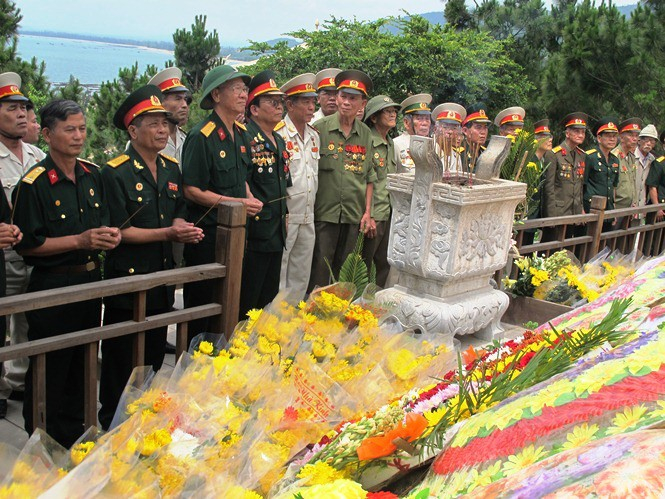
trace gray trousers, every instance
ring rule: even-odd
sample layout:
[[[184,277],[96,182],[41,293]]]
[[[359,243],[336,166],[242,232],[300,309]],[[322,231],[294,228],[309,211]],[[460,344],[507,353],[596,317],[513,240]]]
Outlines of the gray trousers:
[[[22,294],[26,292],[32,267],[27,266],[23,260],[12,250],[4,254],[7,259],[5,266],[6,272],[6,296],[12,296]],[[24,391],[25,383],[25,377],[28,367],[28,358],[12,359],[4,363],[4,379],[11,389],[17,391]],[[12,345],[24,343],[28,341],[28,324],[24,313],[18,313],[7,317],[9,336]]]
[[[308,294],[317,286],[325,286],[331,283],[330,271],[328,265],[332,268],[334,275],[338,278],[339,270],[347,256],[353,252],[359,233],[359,224],[351,224],[324,222],[315,222],[315,233],[316,239],[313,252],[312,267],[308,288]]]

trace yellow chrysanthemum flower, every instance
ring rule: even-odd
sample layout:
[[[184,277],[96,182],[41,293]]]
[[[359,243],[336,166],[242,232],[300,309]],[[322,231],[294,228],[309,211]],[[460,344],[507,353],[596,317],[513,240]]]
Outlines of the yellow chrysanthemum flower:
[[[342,472],[334,468],[328,464],[322,461],[318,461],[313,464],[307,464],[297,473],[297,478],[305,480],[305,484],[309,486],[313,485],[326,484],[337,480],[346,478]]]
[[[543,446],[535,448],[534,445],[529,445],[520,452],[514,455],[509,456],[507,461],[503,464],[502,469],[505,474],[508,475],[512,474],[533,464],[547,456]]]
[[[627,407],[621,412],[616,414],[613,420],[613,426],[607,430],[607,435],[621,434],[634,429],[639,424],[647,409],[648,408],[643,405],[632,407]]]
[[[598,433],[599,429],[598,425],[593,424],[589,426],[586,422],[581,425],[575,426],[572,432],[568,433],[566,437],[566,442],[562,445],[563,449],[570,449],[579,447],[593,440],[595,435]]]

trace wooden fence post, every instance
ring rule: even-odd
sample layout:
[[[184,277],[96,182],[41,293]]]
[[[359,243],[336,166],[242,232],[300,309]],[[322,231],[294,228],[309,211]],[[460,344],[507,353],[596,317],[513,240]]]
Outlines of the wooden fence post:
[[[593,196],[591,200],[591,206],[590,213],[597,215],[596,221],[589,223],[587,227],[587,234],[592,236],[593,238],[590,249],[586,256],[587,261],[599,253],[601,240],[600,237],[602,232],[605,215],[605,211],[607,200],[607,198],[603,196]]]
[[[242,268],[245,244],[246,211],[243,203],[235,202],[225,202],[220,204],[218,211],[218,224],[216,236],[216,262],[226,266],[226,277],[215,281],[215,302],[222,304],[222,314],[211,318],[211,328],[214,333],[224,334],[228,340],[238,322],[240,293],[242,273]]]

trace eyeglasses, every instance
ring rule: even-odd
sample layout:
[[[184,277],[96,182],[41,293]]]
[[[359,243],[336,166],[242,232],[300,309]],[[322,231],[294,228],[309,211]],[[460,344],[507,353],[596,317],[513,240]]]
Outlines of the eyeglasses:
[[[228,87],[226,87],[230,90],[236,95],[241,95],[244,93],[249,93],[249,87],[243,84],[236,84]]]
[[[284,100],[279,98],[263,98],[262,101],[268,103],[273,107],[276,108],[285,106],[284,105]]]

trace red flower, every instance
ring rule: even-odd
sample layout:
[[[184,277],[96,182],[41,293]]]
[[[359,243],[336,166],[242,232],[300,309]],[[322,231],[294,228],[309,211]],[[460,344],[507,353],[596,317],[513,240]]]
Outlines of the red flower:
[[[399,496],[391,492],[385,491],[381,491],[377,492],[368,492],[366,496],[366,499],[397,499]]]

